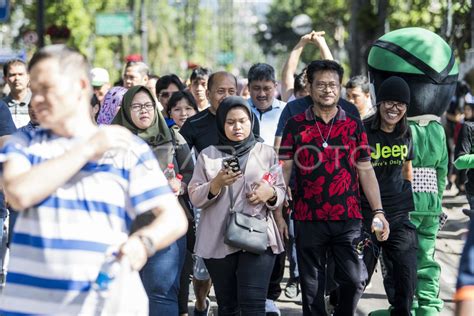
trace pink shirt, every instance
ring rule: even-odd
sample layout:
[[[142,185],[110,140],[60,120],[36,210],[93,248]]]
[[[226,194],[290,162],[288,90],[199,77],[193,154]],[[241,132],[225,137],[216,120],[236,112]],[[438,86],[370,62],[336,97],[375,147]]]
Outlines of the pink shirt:
[[[230,247],[224,243],[224,235],[229,212],[230,203],[228,187],[224,187],[217,196],[209,201],[208,197],[210,182],[217,174],[221,168],[223,158],[230,156],[221,152],[213,146],[209,146],[200,153],[188,189],[190,199],[194,206],[202,209],[200,221],[196,234],[195,252],[197,256],[205,258],[223,258],[229,254],[239,251],[241,249]],[[275,254],[283,252],[284,246],[271,210],[277,209],[284,201],[285,189],[283,174],[279,174],[274,185],[277,195],[277,202],[272,206],[263,203],[255,205],[248,204],[246,196],[251,190],[250,186],[255,182],[259,182],[264,174],[272,166],[278,163],[277,156],[273,148],[267,145],[257,143],[249,154],[247,162],[243,169],[244,176],[233,184],[233,191],[236,210],[242,210],[247,214],[263,218],[267,215],[268,230],[268,245]]]

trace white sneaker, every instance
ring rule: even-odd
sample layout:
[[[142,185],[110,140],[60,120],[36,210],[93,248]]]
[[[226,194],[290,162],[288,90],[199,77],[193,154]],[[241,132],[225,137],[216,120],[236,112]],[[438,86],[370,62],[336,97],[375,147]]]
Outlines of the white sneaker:
[[[265,311],[267,316],[280,316],[281,314],[279,308],[276,306],[275,301],[268,299],[266,299],[265,306]]]
[[[335,306],[332,305],[330,301],[330,297],[328,294],[326,297],[326,294],[324,298],[325,302],[325,307],[327,315],[333,315],[333,314],[335,310]]]

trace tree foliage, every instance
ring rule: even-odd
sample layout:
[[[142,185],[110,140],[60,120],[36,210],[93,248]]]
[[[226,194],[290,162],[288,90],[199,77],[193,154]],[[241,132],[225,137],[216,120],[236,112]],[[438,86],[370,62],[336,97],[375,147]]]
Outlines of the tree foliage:
[[[266,27],[261,29],[258,35],[259,40],[265,53],[275,55],[287,54],[297,42],[300,37],[291,30],[291,21],[293,17],[303,12],[311,17],[314,30],[322,30],[326,32],[326,39],[336,59],[350,65],[352,75],[366,72],[366,63],[368,51],[373,41],[388,31],[400,28],[414,26],[426,28],[438,34],[454,47],[458,57],[463,61],[465,52],[470,46],[469,41],[472,21],[470,15],[471,7],[470,0],[449,1],[445,0],[413,0],[409,1],[387,0],[355,0],[351,1],[297,0],[279,0],[273,2],[267,15],[265,23]],[[305,50],[302,56],[302,61],[306,63],[318,57],[313,50]]]
[[[247,50],[242,50],[231,42],[228,46],[222,45],[223,36],[228,37],[231,41],[236,38],[234,29],[225,15],[221,17],[220,27],[216,27],[216,8],[202,3],[210,1],[192,0],[65,0],[58,1],[45,0],[45,29],[52,25],[68,27],[72,32],[66,44],[77,48],[88,57],[94,66],[108,69],[113,80],[119,79],[125,56],[132,54],[141,54],[141,22],[140,11],[142,2],[145,8],[148,44],[148,62],[152,72],[160,75],[175,73],[185,79],[189,74],[188,66],[202,65],[214,69],[223,68],[232,69],[230,62],[244,59],[245,54],[250,62],[262,56],[255,42],[248,39]],[[134,18],[135,33],[124,36],[100,36],[95,34],[95,14],[100,13],[113,13],[115,12],[130,12]],[[18,1],[12,0],[12,12],[18,10],[24,13],[25,18],[22,22],[21,34],[13,41],[18,48],[24,46],[21,35],[27,31],[36,29],[38,3],[34,1]],[[223,52],[231,53],[234,58],[227,63],[219,63],[219,57]],[[233,13],[232,7],[227,5],[232,2],[222,0],[218,8],[227,7],[226,14]],[[29,46],[30,56],[37,47]],[[45,44],[51,43],[51,39],[46,35]],[[249,51],[254,53],[248,56]]]

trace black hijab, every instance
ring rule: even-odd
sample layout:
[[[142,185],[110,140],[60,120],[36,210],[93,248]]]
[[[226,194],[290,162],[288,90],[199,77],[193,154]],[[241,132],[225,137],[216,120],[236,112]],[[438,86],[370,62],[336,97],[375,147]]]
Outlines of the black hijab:
[[[216,112],[218,140],[217,148],[222,152],[240,157],[247,155],[257,142],[254,135],[253,130],[255,116],[254,116],[246,100],[239,96],[229,96],[221,102]],[[241,107],[245,108],[251,122],[250,133],[248,137],[241,141],[233,141],[227,138],[225,134],[225,123],[228,112],[235,107]]]

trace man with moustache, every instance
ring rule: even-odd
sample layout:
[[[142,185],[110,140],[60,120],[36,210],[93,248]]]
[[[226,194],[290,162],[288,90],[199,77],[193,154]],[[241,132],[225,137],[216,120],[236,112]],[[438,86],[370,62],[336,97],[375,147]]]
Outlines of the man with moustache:
[[[205,148],[211,145],[215,145],[218,143],[216,119],[215,114],[219,105],[224,98],[231,95],[236,95],[237,87],[237,79],[233,74],[223,71],[212,73],[208,80],[208,87],[206,93],[210,106],[187,120],[186,121],[180,130],[180,132],[187,142],[190,148],[190,149],[195,148],[197,154]],[[257,119],[255,121],[253,132],[258,136],[260,131],[260,126]]]
[[[283,168],[286,183],[289,183],[291,173],[294,165],[296,187],[294,197],[294,215],[296,235],[296,246],[303,305],[303,315],[326,315],[324,299],[327,255],[332,255],[335,263],[335,280],[339,285],[341,298],[334,315],[354,315],[363,290],[366,271],[358,252],[357,246],[361,239],[361,214],[359,184],[363,189],[375,217],[380,218],[384,224],[382,239],[387,240],[389,233],[389,226],[385,218],[382,207],[378,185],[370,160],[370,152],[365,131],[360,120],[348,113],[338,105],[343,74],[343,69],[337,62],[326,60],[318,60],[311,63],[307,69],[307,74],[310,96],[314,103],[307,110],[289,119],[284,129],[279,155],[285,161]]]
[[[2,100],[7,104],[16,127],[17,128],[21,127],[27,124],[29,120],[28,109],[28,105],[31,99],[31,92],[29,88],[29,76],[27,71],[25,62],[20,59],[13,59],[4,64],[3,68],[4,76],[4,80],[8,85],[10,89],[10,93]]]
[[[258,119],[260,126],[260,135],[266,144],[273,146],[277,124],[281,113],[286,104],[275,97],[277,85],[274,68],[268,64],[262,63],[257,63],[250,67],[248,74],[248,83],[250,95],[248,102],[252,110]]]
[[[286,103],[275,98],[277,84],[275,76],[275,70],[271,65],[263,63],[258,63],[251,66],[247,76],[250,95],[248,102],[253,112],[256,116],[260,124],[260,135],[266,145],[274,146],[275,133],[280,115]],[[280,284],[283,277],[285,265],[285,252],[277,255],[273,269],[268,290],[266,304],[266,313],[268,316],[273,315],[280,315],[280,312],[275,303],[282,291]],[[278,225],[285,225],[283,217],[278,216],[275,220],[277,221]],[[278,211],[278,215],[283,214]]]

